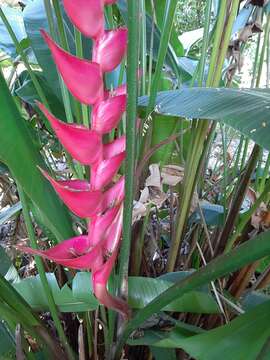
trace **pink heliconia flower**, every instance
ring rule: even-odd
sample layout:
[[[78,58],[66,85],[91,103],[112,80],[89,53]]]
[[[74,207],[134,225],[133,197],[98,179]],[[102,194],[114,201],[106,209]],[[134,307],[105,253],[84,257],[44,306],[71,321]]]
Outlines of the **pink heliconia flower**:
[[[115,206],[115,207],[109,209],[103,214],[98,215],[93,217],[89,223],[88,226],[88,238],[89,244],[90,246],[94,246],[101,241],[105,231],[106,231],[115,218],[119,210],[119,206]]]
[[[100,102],[98,102],[93,108],[91,128],[99,133],[104,134],[108,133],[117,126],[125,110],[126,106],[126,95],[121,95],[119,96],[112,97]]]
[[[100,64],[101,68],[103,72],[109,72],[115,69],[121,62],[126,52],[127,42],[127,28],[119,28],[119,29],[107,31],[100,37],[96,40],[93,49],[93,61]]]
[[[130,315],[128,304],[121,299],[113,296],[107,291],[107,283],[113,267],[116,261],[121,239],[123,207],[125,180],[123,175],[115,184],[114,180],[125,157],[126,137],[122,136],[107,144],[103,144],[103,136],[116,128],[126,108],[126,97],[127,89],[125,84],[115,89],[109,91],[105,89],[103,81],[104,73],[114,70],[121,62],[125,56],[127,44],[127,28],[122,28],[111,30],[104,30],[104,6],[114,4],[117,0],[63,0],[65,11],[75,26],[86,36],[92,38],[93,42],[92,61],[81,59],[65,51],[55,43],[45,31],[41,31],[43,37],[50,49],[58,70],[62,77],[67,87],[74,97],[84,104],[92,105],[91,119],[91,129],[75,124],[68,124],[56,118],[41,104],[37,104],[50,123],[52,128],[63,146],[75,160],[86,166],[90,166],[90,181],[77,179],[63,180],[55,180],[46,171],[41,170],[43,174],[51,184],[59,196],[72,212],[78,216],[89,220],[87,235],[81,235],[67,240],[47,250],[40,250],[23,247],[18,247],[21,251],[40,256],[70,268],[81,270],[86,269],[92,271],[93,291],[100,303],[121,313],[125,319]]]
[[[116,155],[110,158],[104,160],[100,162],[96,165],[92,167],[91,180],[91,187],[93,190],[97,190],[101,189],[106,186],[111,182],[111,180],[118,171],[125,157],[125,152]]]
[[[57,181],[51,177],[44,171],[42,171],[44,176],[46,177],[53,187],[61,199],[68,207],[73,213],[80,217],[85,218],[90,217],[94,215],[99,212],[102,201],[102,193],[100,190],[92,191],[90,187],[90,184],[85,181],[70,180],[64,181]]]
[[[71,155],[75,159],[81,163],[85,165],[89,165],[93,164],[102,159],[102,154],[103,148],[102,139],[100,134],[81,125],[73,124],[68,124],[61,121],[55,117],[48,111],[44,105],[38,103],[39,108],[44,114],[49,121],[58,138],[62,144]]]
[[[125,151],[126,145],[126,139],[125,135],[124,135],[109,143],[103,145],[103,153],[104,159],[108,159],[112,157]]]
[[[48,45],[58,69],[65,83],[72,94],[80,101],[85,104],[89,104],[90,105],[95,103],[101,99],[103,95],[103,82],[101,69],[99,64],[84,60],[70,54],[58,46],[49,36],[44,30],[40,30],[44,39]]]
[[[117,0],[104,0],[104,4],[107,5],[113,4],[116,3]]]
[[[109,208],[116,206],[122,202],[124,198],[125,182],[125,180],[123,176],[116,182],[116,183],[103,193],[101,208],[101,211],[104,211]]]
[[[65,10],[67,14],[70,18],[74,25],[86,36],[92,38],[96,38],[102,34],[104,30],[103,0],[64,0],[63,2]]]

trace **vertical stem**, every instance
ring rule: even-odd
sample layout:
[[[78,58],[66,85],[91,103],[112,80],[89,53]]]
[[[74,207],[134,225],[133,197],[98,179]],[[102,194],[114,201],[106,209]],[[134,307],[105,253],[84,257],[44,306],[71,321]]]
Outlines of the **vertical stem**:
[[[261,78],[262,70],[265,59],[265,55],[267,43],[269,38],[270,24],[270,14],[268,14],[267,17],[264,35],[264,39],[263,44],[261,51],[259,63],[257,79],[256,80],[256,87],[259,87]]]
[[[206,21],[204,29],[203,40],[202,48],[201,52],[201,56],[199,64],[198,79],[198,83],[199,87],[202,86],[204,78],[205,71],[205,67],[207,56],[207,51],[209,40],[209,35],[211,15],[212,1],[213,0],[207,0],[207,2],[205,10],[205,17]]]
[[[179,251],[183,240],[183,236],[189,212],[192,197],[197,181],[197,171],[200,165],[200,159],[203,152],[204,143],[207,135],[209,125],[208,121],[199,120],[198,124],[195,131],[193,143],[189,147],[188,160],[186,164],[185,173],[181,194],[180,193],[181,201],[178,213],[178,219],[174,239],[172,242],[169,252],[167,267],[167,271],[173,271],[175,267]],[[232,3],[230,17],[224,30],[224,20],[227,8],[227,2],[223,0],[220,4],[220,8],[214,42],[206,86],[218,86],[222,72],[222,68],[229,43],[234,19],[235,19],[238,7],[239,0],[237,0]],[[223,37],[223,42],[220,41]]]
[[[258,36],[257,40],[257,44],[256,48],[255,57],[253,65],[252,77],[251,84],[251,88],[254,88],[255,84],[257,68],[257,65],[259,57],[259,52],[261,40],[261,33],[259,33]]]
[[[35,256],[35,259],[38,271],[44,292],[45,292],[48,303],[48,306],[50,311],[56,328],[60,339],[62,343],[66,350],[69,359],[71,360],[75,359],[73,353],[69,345],[62,326],[60,319],[59,319],[56,305],[54,301],[53,295],[47,279],[43,264],[41,260],[38,256]],[[29,212],[28,200],[23,190],[19,184],[17,184],[20,199],[22,203],[24,219],[30,242],[31,246],[35,249],[37,249],[36,239],[31,220]]]
[[[128,94],[127,103],[127,122],[128,126],[126,126],[126,149],[125,184],[125,197],[123,223],[123,237],[120,255],[119,270],[120,290],[121,296],[127,297],[127,282],[129,262],[131,237],[132,212],[133,208],[134,173],[136,153],[136,130],[137,108],[137,80],[138,58],[138,41],[139,5],[137,1],[132,0],[128,0],[128,40],[127,63],[127,90]]]

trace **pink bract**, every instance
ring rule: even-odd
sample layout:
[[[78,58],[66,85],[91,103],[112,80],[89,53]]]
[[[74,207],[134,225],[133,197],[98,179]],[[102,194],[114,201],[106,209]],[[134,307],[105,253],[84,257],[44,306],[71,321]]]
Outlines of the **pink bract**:
[[[72,94],[82,103],[90,105],[95,103],[103,97],[103,82],[101,69],[99,64],[78,58],[65,51],[54,42],[44,30],[40,30],[43,36],[50,49],[55,62],[60,73],[65,83]]]

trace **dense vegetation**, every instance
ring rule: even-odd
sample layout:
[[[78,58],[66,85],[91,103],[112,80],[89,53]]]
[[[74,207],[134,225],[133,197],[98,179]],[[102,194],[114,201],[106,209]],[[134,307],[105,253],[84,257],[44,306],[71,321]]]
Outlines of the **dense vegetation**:
[[[269,1],[211,0],[178,1],[174,0],[26,0],[28,1],[0,1],[0,311],[0,359],[148,359],[243,360],[270,359],[270,232],[270,179],[270,90],[270,5]]]

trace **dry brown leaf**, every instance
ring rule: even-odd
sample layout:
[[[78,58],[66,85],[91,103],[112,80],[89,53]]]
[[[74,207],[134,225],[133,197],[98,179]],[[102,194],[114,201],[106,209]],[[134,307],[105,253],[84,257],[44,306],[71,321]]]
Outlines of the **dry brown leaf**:
[[[150,176],[146,179],[145,184],[145,186],[150,187],[159,187],[157,188],[161,189],[161,178],[159,166],[158,164],[152,164],[149,166]]]
[[[180,182],[183,180],[184,174],[184,168],[180,166],[174,165],[167,165],[163,167],[161,171],[162,183],[166,185],[175,186]]]

